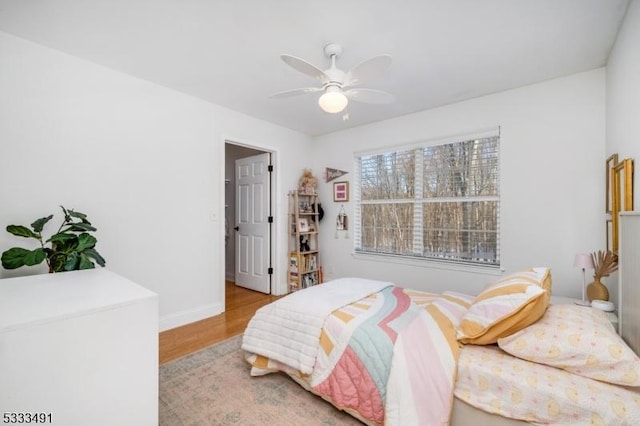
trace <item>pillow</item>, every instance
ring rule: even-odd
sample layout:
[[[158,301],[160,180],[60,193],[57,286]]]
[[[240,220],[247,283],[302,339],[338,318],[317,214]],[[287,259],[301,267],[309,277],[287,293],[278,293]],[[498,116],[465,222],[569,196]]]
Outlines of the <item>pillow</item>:
[[[614,384],[629,386],[640,386],[640,359],[616,333],[606,314],[593,308],[569,304],[553,304],[538,322],[508,337],[497,340],[500,348],[510,354],[522,359],[563,369],[575,374]]]
[[[524,328],[538,320],[544,313],[549,303],[551,288],[551,276],[549,268],[534,268],[510,275],[490,285],[477,296],[461,320],[458,330],[458,340],[463,343],[484,344],[495,344],[499,338],[508,336]]]

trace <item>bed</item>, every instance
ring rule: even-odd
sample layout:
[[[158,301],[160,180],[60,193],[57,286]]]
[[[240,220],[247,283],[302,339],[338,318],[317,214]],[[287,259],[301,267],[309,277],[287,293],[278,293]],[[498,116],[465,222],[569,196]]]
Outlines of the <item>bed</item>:
[[[307,390],[318,395],[367,424],[403,425],[408,424],[496,425],[539,424],[640,424],[640,360],[616,333],[605,314],[594,309],[570,304],[550,305],[551,275],[548,268],[532,268],[500,279],[474,297],[454,292],[435,294],[400,288],[391,283],[355,278],[339,279],[289,295],[259,310],[249,324],[243,338],[243,348],[254,376],[283,371]]]

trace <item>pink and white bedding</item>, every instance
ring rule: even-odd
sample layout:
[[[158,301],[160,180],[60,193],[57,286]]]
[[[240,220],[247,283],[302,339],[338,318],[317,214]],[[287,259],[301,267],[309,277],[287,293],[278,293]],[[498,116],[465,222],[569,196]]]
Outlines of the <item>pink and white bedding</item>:
[[[470,405],[486,412],[539,424],[602,424],[631,425],[640,424],[640,388],[622,387],[584,377],[553,367],[523,360],[506,353],[495,345],[461,345],[457,339],[457,328],[475,298],[450,291],[439,295],[384,285],[382,290],[345,304],[322,319],[315,319],[313,324],[321,324],[313,348],[313,369],[303,373],[298,362],[270,357],[269,349],[263,351],[258,344],[247,352],[246,358],[252,365],[252,375],[261,375],[283,370],[303,386],[368,424],[404,425],[409,424],[448,424],[454,396]],[[566,316],[564,310],[589,309],[572,305],[562,309],[551,309],[549,315],[558,310],[563,321]],[[251,322],[247,330],[250,335],[263,327],[257,320]],[[601,331],[592,331],[601,342],[607,341]],[[640,373],[640,361],[637,357],[633,368]],[[269,333],[292,333],[285,330],[270,330]],[[551,328],[556,330],[566,326],[561,324]],[[304,307],[296,307],[296,311],[306,311]],[[530,333],[539,334],[533,326]],[[580,329],[573,322],[569,327]],[[349,285],[347,280],[340,285]]]
[[[458,377],[455,390],[456,397],[468,404],[487,412],[539,424],[568,425],[640,425],[640,393],[632,388],[626,388],[580,376],[561,369],[527,361],[510,355],[493,345],[488,346],[464,345],[459,358]]]
[[[329,282],[322,286],[316,286],[289,295],[258,310],[250,322],[244,333],[242,347],[246,351],[260,354],[282,363],[307,374],[311,373],[315,362],[319,340],[326,317],[337,309],[391,286],[391,283],[357,278],[343,278]]]
[[[322,320],[324,324],[317,340],[315,363],[310,375],[299,370],[296,362],[270,357],[268,353],[253,345],[254,350],[248,350],[249,345],[242,345],[248,352],[247,358],[253,365],[252,374],[259,375],[281,369],[293,376],[307,388],[369,424],[403,425],[408,424],[447,424],[451,410],[459,345],[456,340],[455,321],[465,309],[450,300],[454,296],[438,296],[422,293],[418,304],[413,303],[408,293],[397,287],[387,287],[380,291],[341,307]],[[248,327],[249,335],[261,334],[256,329],[265,328],[259,321],[252,321]]]

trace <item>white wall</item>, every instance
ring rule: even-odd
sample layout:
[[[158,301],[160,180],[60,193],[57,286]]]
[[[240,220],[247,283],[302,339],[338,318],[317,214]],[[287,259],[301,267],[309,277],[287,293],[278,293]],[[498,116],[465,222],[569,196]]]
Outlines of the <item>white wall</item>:
[[[606,152],[608,156],[614,153],[618,153],[620,159],[627,158],[634,158],[634,210],[640,210],[640,183],[638,179],[640,167],[640,1],[632,0],[627,11],[626,17],[608,61],[606,82],[607,86],[606,107]],[[608,286],[612,294],[612,300],[617,301],[617,286],[609,284],[616,282],[617,277],[611,277],[608,281]]]
[[[530,266],[550,266],[553,272],[554,294],[581,297],[582,275],[572,267],[575,254],[596,249],[604,245],[604,226],[602,219],[604,183],[602,173],[605,154],[605,70],[597,69],[592,71],[533,85],[316,138],[314,144],[315,172],[319,174],[327,167],[348,170],[348,174],[339,179],[353,182],[353,152],[464,133],[497,126],[501,127],[501,243],[502,265],[508,274]],[[321,197],[327,218],[321,226],[322,261],[327,278],[343,276],[359,276],[389,280],[403,286],[439,292],[450,288],[475,295],[486,283],[496,279],[495,275],[438,268],[437,264],[421,265],[384,262],[353,257],[353,239],[335,239],[334,223],[340,204],[332,202],[332,184],[320,184]],[[353,218],[353,203],[345,203],[348,215]]]
[[[636,160],[636,169],[640,164],[640,1],[632,0],[629,6],[625,20],[608,61],[606,82],[607,86],[606,109],[607,128],[606,133],[606,149],[607,155],[618,153],[620,159],[629,157]],[[634,200],[640,200],[640,185],[635,185]]]
[[[57,216],[47,229],[52,232],[60,222],[59,204],[85,212],[97,227],[98,249],[106,259],[108,268],[160,294],[161,328],[165,329],[219,313],[224,306],[224,143],[226,139],[274,150],[275,164],[295,164],[308,150],[310,139],[306,136],[105,68],[0,32],[0,197],[0,225],[29,224],[37,218],[53,213]],[[276,215],[276,248],[281,259],[286,259],[286,234],[282,230],[286,229],[286,191],[296,185],[299,174],[284,167],[277,171],[275,210],[284,214]],[[33,248],[35,241],[22,240],[3,231],[0,235],[0,252],[17,245]],[[44,268],[22,268],[13,272],[0,270],[0,278],[44,272]],[[276,269],[276,281],[286,287],[285,271]]]

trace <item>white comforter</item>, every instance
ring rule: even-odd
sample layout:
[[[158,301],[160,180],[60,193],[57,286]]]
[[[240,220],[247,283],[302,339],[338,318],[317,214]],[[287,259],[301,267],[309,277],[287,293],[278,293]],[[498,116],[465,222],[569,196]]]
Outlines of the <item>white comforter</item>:
[[[392,283],[358,278],[342,278],[296,292],[259,309],[249,323],[243,337],[242,349],[249,352],[260,353],[306,374],[311,374],[318,350],[320,334],[326,317],[333,311],[392,285]]]

